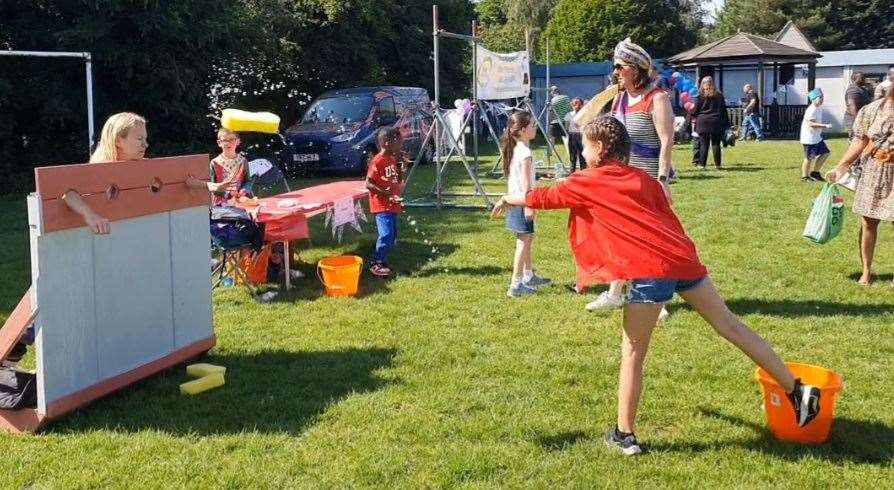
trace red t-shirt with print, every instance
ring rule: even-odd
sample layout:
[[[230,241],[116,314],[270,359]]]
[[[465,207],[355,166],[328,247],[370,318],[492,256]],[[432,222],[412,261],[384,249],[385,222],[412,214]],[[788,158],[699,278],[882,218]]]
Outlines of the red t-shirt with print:
[[[387,190],[396,195],[400,195],[400,180],[397,161],[393,156],[385,155],[380,153],[374,156],[369,163],[367,176],[368,180],[380,188]],[[400,213],[402,208],[400,204],[390,200],[390,196],[370,191],[370,213],[376,213],[387,212]]]

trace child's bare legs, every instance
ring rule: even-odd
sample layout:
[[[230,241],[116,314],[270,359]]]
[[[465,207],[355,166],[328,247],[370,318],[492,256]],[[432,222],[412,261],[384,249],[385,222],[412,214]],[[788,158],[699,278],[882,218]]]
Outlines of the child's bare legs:
[[[522,282],[526,266],[530,269],[531,255],[531,246],[533,235],[529,233],[517,234],[516,248],[513,263],[512,285]]]
[[[815,172],[819,172],[827,158],[829,157],[830,153],[824,153],[816,158],[813,163],[813,171]]]
[[[608,294],[614,297],[620,297],[622,294],[623,288],[627,281],[620,280],[616,280],[611,282],[609,287]]]
[[[808,158],[804,158],[801,169],[802,171],[802,179],[804,179],[809,178],[809,174],[811,170],[811,164],[812,160]]]
[[[662,307],[661,304],[632,303],[625,305],[624,310],[621,365],[619,373],[617,426],[620,431],[631,433],[635,431],[635,420],[642,389],[643,367],[652,333]]]
[[[787,392],[791,392],[795,386],[795,380],[788,368],[768,344],[758,335],[741,322],[737,316],[729,310],[725,302],[717,291],[710,278],[705,278],[699,285],[686,291],[679,292],[680,296],[698,312],[714,329],[717,333],[736,346],[746,354],[759,366],[769,373],[783,388]]]
[[[860,232],[860,247],[862,270],[862,274],[858,282],[860,285],[867,285],[871,283],[871,273],[878,233],[879,220],[863,216],[862,219],[862,224]]]
[[[532,245],[533,239],[533,234],[528,234],[529,239],[524,260],[524,267],[522,276],[523,280],[527,280],[531,278],[533,274],[533,264],[532,253],[533,249]]]

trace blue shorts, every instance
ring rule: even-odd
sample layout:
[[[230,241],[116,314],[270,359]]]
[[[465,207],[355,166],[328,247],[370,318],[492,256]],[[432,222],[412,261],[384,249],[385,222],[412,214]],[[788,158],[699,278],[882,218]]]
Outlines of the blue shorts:
[[[815,144],[803,144],[804,148],[805,156],[808,160],[812,160],[822,155],[830,153],[829,149],[823,139],[821,141]]]
[[[631,281],[629,287],[626,297],[627,303],[664,303],[671,300],[674,293],[684,292],[692,289],[702,283],[707,276],[691,280],[663,279],[636,279]]]
[[[524,206],[510,206],[506,211],[505,216],[507,229],[511,232],[518,234],[534,234],[534,221],[526,218],[524,212]]]

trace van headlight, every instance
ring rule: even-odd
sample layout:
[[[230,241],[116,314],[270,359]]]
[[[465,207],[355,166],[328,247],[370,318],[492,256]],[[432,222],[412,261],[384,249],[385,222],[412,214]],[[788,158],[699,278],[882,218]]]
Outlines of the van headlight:
[[[338,142],[336,143],[351,141],[356,137],[360,130],[354,130],[356,131],[351,131],[340,134],[333,137],[331,139],[332,142]]]

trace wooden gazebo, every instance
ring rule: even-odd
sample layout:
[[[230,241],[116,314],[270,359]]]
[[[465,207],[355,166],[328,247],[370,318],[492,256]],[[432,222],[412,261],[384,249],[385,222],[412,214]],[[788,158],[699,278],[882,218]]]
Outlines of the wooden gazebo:
[[[726,93],[724,72],[750,70],[756,70],[756,90],[763,102],[763,115],[766,128],[770,134],[783,135],[795,132],[806,105],[779,105],[775,97],[769,97],[765,80],[767,70],[772,70],[772,87],[769,93],[776,93],[781,81],[784,85],[794,77],[795,65],[807,65],[807,89],[811,91],[815,87],[816,60],[821,57],[809,41],[790,21],[774,40],[757,35],[740,32],[711,43],[696,47],[668,58],[667,63],[682,71],[694,71],[697,80],[709,75],[713,76],[720,91]],[[730,116],[734,124],[741,121],[741,109],[730,107]]]

